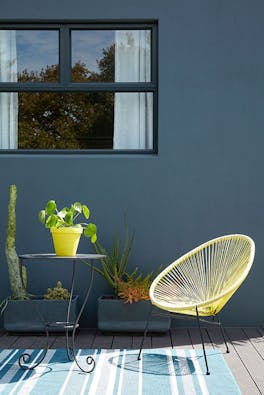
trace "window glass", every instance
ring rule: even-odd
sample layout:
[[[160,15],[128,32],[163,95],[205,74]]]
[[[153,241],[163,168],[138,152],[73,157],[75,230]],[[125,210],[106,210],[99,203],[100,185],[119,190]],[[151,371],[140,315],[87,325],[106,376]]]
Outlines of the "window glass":
[[[59,81],[58,62],[59,47],[58,40],[58,32],[53,30],[0,30],[0,57],[1,61],[0,74],[0,82],[55,82]]]
[[[140,139],[140,122],[146,124],[152,119],[152,95],[143,93],[116,93],[108,92],[86,93],[54,93],[50,92],[36,93],[23,92],[18,94],[18,149],[123,149],[136,149]],[[138,103],[140,99],[142,103],[141,114],[139,114]],[[148,134],[152,137],[152,125],[148,125],[151,129]],[[11,95],[8,93],[1,93],[0,95]],[[145,105],[149,99],[149,106]]]
[[[5,153],[32,150],[70,150],[82,151],[86,150],[141,151],[156,151],[156,128],[157,110],[156,23],[99,23],[34,23],[0,24],[0,150]]]
[[[23,149],[77,149],[112,148],[113,144],[113,113],[114,97],[113,93],[55,93],[51,92],[35,93],[28,93],[24,92],[18,94],[18,148]]]
[[[150,60],[151,34],[150,30],[77,30],[73,30],[71,35],[72,45],[72,78],[73,82],[97,82],[101,81],[108,82],[150,82]]]

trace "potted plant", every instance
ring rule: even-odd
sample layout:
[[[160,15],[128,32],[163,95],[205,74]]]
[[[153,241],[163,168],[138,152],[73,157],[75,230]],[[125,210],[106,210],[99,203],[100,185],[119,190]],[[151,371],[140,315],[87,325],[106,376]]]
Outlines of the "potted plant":
[[[93,245],[96,253],[104,255],[106,257],[100,260],[101,266],[93,268],[109,283],[113,290],[113,295],[103,295],[98,300],[98,329],[104,332],[141,332],[145,329],[147,317],[151,307],[149,299],[149,289],[152,281],[157,273],[153,274],[153,272],[149,273],[144,277],[142,273],[138,274],[138,270],[136,267],[130,274],[127,269],[132,247],[134,242],[134,233],[129,237],[128,227],[126,223],[126,233],[124,246],[121,251],[120,244],[118,235],[116,235],[112,249],[108,252],[98,241]],[[170,318],[153,314],[149,326],[149,330],[153,332],[166,332],[170,327]],[[154,310],[157,314],[159,310],[154,307]]]
[[[54,288],[48,288],[46,294],[37,296],[35,295],[28,298],[28,300],[9,300],[7,307],[4,313],[4,329],[9,332],[45,332],[47,323],[49,332],[64,332],[65,330],[63,326],[54,324],[57,322],[66,322],[68,305],[70,297],[70,293],[67,289],[62,287],[62,284],[59,280]],[[69,321],[74,322],[78,313],[78,294],[72,297]]]
[[[6,248],[5,248],[8,267],[11,295],[3,300],[0,304],[0,308],[4,318],[4,328],[10,332],[41,332],[46,329],[41,317],[46,321],[52,322],[55,320],[65,321],[67,312],[68,300],[58,300],[56,297],[51,300],[46,300],[43,295],[37,296],[32,295],[27,292],[27,276],[26,267],[20,265],[19,258],[16,252],[15,242],[16,236],[16,208],[17,190],[16,185],[10,185],[10,194],[8,210],[8,222],[6,240]],[[74,321],[77,315],[77,303],[78,297],[76,296],[72,299],[70,320]],[[64,330],[61,328],[50,328],[50,330]],[[37,311],[41,314],[36,314]]]
[[[5,250],[8,267],[9,279],[11,292],[11,296],[3,300],[0,305],[1,313],[3,312],[7,304],[9,299],[19,300],[23,300],[28,299],[26,288],[26,267],[24,266],[20,267],[19,259],[17,255],[15,246],[16,226],[16,208],[17,190],[16,185],[11,185],[9,194],[8,217],[8,221],[6,239]]]
[[[90,238],[92,243],[95,243],[97,239],[96,231],[97,231],[96,225],[92,223],[81,222],[75,223],[80,214],[82,214],[86,220],[90,218],[90,211],[87,206],[77,202],[70,205],[71,208],[65,207],[60,210],[58,210],[56,202],[53,199],[47,202],[45,209],[41,210],[38,216],[41,223],[45,225],[46,228],[49,228],[52,235],[56,255],[61,256],[75,256],[78,246],[81,234],[83,232],[85,236]]]

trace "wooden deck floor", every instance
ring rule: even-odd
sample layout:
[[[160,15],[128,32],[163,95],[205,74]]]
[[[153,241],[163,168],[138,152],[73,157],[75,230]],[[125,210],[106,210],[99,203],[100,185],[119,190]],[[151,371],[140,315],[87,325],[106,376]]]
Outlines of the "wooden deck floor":
[[[255,395],[264,394],[264,332],[259,328],[226,328],[230,350],[229,354],[225,353],[225,346],[219,331],[217,328],[203,329],[207,347],[220,348],[240,388],[243,395]],[[83,329],[78,332],[76,340],[76,347],[81,348],[129,348],[138,349],[141,339],[141,335],[106,335],[99,332],[94,329]],[[200,348],[201,346],[198,330],[195,328],[177,328],[172,330],[172,340],[168,334],[158,335],[148,335],[144,348],[166,347],[170,347],[172,342],[174,347],[189,348]],[[1,332],[0,337],[0,348],[41,348],[45,347],[45,336],[33,335],[27,335],[21,336],[11,335]],[[60,348],[65,346],[65,339],[63,335],[51,335],[50,340],[51,348]]]

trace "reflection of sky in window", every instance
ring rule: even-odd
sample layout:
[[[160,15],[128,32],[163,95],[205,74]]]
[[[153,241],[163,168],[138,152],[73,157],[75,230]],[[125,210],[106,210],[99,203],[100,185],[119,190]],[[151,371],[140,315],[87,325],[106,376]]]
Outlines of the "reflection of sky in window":
[[[115,31],[95,31],[93,30],[85,31],[72,31],[72,65],[79,61],[85,64],[88,69],[93,72],[98,72],[98,66],[96,61],[101,59],[103,56],[103,50],[108,48],[114,43],[115,35]]]
[[[18,72],[21,72],[26,69],[29,71],[41,71],[41,69],[45,69],[47,65],[51,66],[52,65],[58,64],[58,52],[59,54],[58,46],[58,31],[22,30],[17,30],[16,33],[17,57],[18,59]]]

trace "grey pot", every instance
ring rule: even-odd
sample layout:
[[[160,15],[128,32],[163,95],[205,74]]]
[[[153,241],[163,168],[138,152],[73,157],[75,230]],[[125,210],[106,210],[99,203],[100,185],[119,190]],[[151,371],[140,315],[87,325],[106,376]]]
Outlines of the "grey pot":
[[[109,296],[103,296],[98,299],[98,329],[104,332],[142,332],[145,330],[146,322],[151,306],[150,301],[141,301],[130,304],[126,304],[121,300],[117,298]],[[149,326],[149,332],[167,332],[170,328],[171,321],[169,317],[164,317],[153,314]],[[153,312],[160,312],[162,311],[154,307]]]
[[[68,300],[45,300],[42,296],[38,296],[33,299],[27,300],[10,300],[4,312],[4,329],[9,332],[45,332],[45,323],[41,320],[40,315],[46,323],[65,322],[67,317]],[[71,305],[70,322],[74,322],[78,313],[77,304],[78,300],[78,296],[74,296]],[[54,332],[61,332],[65,331],[64,326],[49,326],[49,331]]]

